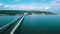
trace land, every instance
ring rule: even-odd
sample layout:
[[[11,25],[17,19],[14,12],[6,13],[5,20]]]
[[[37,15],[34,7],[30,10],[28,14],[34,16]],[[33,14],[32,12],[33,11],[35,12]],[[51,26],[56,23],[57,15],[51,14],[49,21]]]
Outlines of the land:
[[[34,10],[36,11],[32,10],[27,11],[29,10],[0,10],[0,15],[24,15],[24,13],[27,13],[27,15],[58,15],[58,14],[46,11],[38,11]]]

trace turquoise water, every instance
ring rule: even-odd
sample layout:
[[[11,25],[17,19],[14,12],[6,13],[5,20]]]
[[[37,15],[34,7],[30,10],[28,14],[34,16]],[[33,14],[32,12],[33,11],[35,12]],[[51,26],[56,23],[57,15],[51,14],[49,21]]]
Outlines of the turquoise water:
[[[15,34],[17,33],[18,34],[60,34],[60,16],[25,16],[25,17],[21,25],[18,29]],[[0,16],[0,27],[1,27],[9,23],[18,17],[20,16]]]
[[[10,34],[10,33],[12,30],[16,25],[19,21],[20,20],[21,16],[1,16],[0,15],[1,19],[0,23],[1,21],[0,25],[1,27],[0,28],[6,25],[7,24],[10,24],[8,26],[4,27],[5,28],[0,29],[0,34]],[[11,24],[8,23],[13,23]],[[17,19],[18,17],[19,19]],[[12,22],[13,21],[15,22]]]
[[[20,30],[20,34],[60,34],[60,16],[26,16],[24,20]]]
[[[13,21],[15,19],[19,17],[17,16],[0,16],[0,27],[1,27]]]

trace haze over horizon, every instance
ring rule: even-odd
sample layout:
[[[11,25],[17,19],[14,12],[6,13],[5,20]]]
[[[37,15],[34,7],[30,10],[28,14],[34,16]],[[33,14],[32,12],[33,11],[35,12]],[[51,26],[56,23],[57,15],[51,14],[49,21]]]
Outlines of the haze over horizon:
[[[57,13],[60,13],[60,0],[0,0],[0,10],[38,10],[45,11],[49,11]]]

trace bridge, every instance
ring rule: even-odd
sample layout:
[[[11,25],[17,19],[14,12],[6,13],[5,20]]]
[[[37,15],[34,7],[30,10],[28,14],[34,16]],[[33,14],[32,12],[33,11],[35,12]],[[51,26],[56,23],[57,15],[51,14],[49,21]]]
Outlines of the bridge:
[[[13,34],[18,33],[16,32],[20,25],[21,27],[22,23],[22,20],[23,22],[24,18],[27,14],[28,13],[24,13],[24,15],[20,17],[19,17],[11,22],[0,28],[0,34]]]

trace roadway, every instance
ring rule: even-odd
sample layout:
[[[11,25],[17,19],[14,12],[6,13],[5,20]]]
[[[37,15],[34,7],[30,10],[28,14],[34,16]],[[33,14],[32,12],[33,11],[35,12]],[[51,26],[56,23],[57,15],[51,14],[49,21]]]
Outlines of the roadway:
[[[11,22],[12,23],[9,23],[4,26],[0,28],[0,34],[15,34],[16,30],[20,27],[18,26],[21,26],[22,22],[24,19],[25,15],[24,15],[20,17],[19,17]]]

